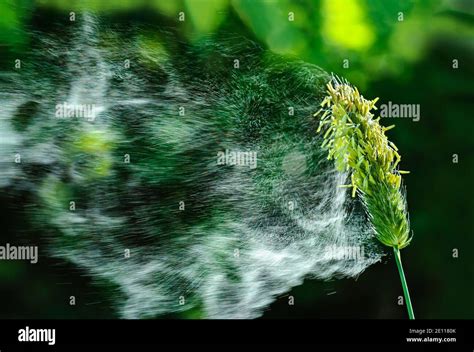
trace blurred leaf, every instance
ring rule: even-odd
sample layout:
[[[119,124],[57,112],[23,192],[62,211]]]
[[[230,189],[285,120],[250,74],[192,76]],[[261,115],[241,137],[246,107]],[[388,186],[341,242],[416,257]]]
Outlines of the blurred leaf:
[[[182,9],[183,9],[182,1],[180,0],[154,0],[152,4],[159,12],[170,17],[176,16],[178,12]]]
[[[26,40],[26,34],[23,28],[23,24],[26,15],[30,10],[29,2],[23,1],[2,1],[0,4],[0,45],[4,44],[14,46],[24,44]]]
[[[247,24],[259,39],[265,42],[270,50],[280,54],[289,54],[296,55],[301,53],[308,45],[306,38],[299,28],[304,27],[303,22],[308,17],[304,16],[299,17],[299,12],[295,11],[301,7],[292,6],[290,1],[280,1],[276,2],[268,1],[233,0],[232,3],[235,10],[236,10],[243,22]],[[294,16],[294,21],[290,21],[290,11]]]
[[[228,4],[228,0],[185,0],[184,2],[187,10],[186,14],[191,20],[195,33],[194,34],[198,37],[213,32],[220,24],[226,15]]]
[[[42,0],[36,0],[37,4],[44,7],[50,7],[58,9],[65,11],[83,11],[83,10],[95,12],[120,11],[126,10],[130,10],[138,8],[144,5],[146,3],[142,0],[117,0],[113,1],[101,0]]]

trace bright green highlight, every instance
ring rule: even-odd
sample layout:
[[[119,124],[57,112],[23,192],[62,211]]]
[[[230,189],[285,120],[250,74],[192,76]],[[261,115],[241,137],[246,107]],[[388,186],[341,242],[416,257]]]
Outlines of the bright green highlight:
[[[358,0],[326,0],[322,2],[323,13],[324,13],[322,30],[326,39],[337,46],[354,50],[364,50],[371,47],[375,40],[375,33],[367,20],[367,16],[365,10],[362,5]]]

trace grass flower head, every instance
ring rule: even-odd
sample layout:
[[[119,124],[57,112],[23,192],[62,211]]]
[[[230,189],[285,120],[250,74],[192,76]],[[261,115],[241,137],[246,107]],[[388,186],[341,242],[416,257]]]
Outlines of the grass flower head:
[[[350,173],[351,184],[346,187],[352,188],[352,196],[355,197],[358,191],[360,194],[377,237],[384,245],[399,249],[406,247],[411,242],[409,221],[404,194],[401,189],[401,174],[409,172],[399,170],[398,165],[401,159],[395,144],[389,141],[384,133],[395,126],[384,127],[379,124],[380,117],[376,118],[371,111],[376,109],[375,105],[378,99],[366,100],[356,88],[335,77],[332,82],[327,84],[327,95],[321,104],[323,108],[314,115],[321,115],[318,132],[324,133],[323,147],[328,150],[328,159],[334,160],[337,171]]]

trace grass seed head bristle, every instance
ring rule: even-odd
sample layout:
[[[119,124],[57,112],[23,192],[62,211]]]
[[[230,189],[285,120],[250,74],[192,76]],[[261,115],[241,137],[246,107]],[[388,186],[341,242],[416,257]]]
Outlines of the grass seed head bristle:
[[[323,108],[315,114],[320,117],[318,132],[324,133],[323,147],[328,150],[328,160],[334,160],[337,171],[350,173],[352,193],[353,198],[358,192],[362,199],[377,237],[383,244],[400,249],[405,247],[411,242],[409,220],[406,208],[406,201],[401,189],[401,173],[408,173],[397,169],[401,159],[396,146],[386,138],[385,132],[395,126],[382,127],[370,111],[376,109],[375,105],[378,99],[366,100],[354,86],[334,76],[332,81],[327,84],[327,95],[321,104]]]

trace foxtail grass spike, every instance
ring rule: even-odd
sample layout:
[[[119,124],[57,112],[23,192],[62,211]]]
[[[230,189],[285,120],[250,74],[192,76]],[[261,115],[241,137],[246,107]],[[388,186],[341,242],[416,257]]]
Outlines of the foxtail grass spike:
[[[320,118],[318,132],[323,134],[323,146],[328,152],[328,160],[334,160],[336,169],[341,172],[347,172],[350,177],[350,185],[352,197],[359,195],[366,209],[371,225],[378,240],[385,245],[393,248],[401,280],[406,303],[410,319],[414,319],[413,311],[400,256],[400,249],[404,248],[409,245],[411,241],[409,220],[402,182],[401,174],[409,173],[398,169],[398,165],[401,159],[395,144],[389,141],[385,133],[395,126],[382,127],[371,111],[376,109],[375,105],[378,99],[366,100],[357,89],[344,80],[334,76],[332,81],[327,84],[327,95],[321,104],[322,108],[314,115]]]

